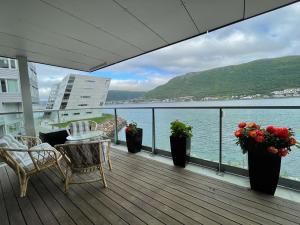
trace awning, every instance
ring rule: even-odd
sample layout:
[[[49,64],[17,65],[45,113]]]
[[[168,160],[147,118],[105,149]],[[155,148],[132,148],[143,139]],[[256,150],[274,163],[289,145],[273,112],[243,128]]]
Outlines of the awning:
[[[93,71],[122,61],[190,38],[272,10],[285,6],[298,1],[286,0],[1,0],[0,5],[0,56],[14,58],[18,55],[27,56],[29,61],[86,71]]]

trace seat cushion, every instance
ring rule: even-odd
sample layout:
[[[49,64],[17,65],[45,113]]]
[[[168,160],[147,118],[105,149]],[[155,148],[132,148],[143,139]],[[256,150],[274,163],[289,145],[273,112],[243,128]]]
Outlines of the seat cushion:
[[[89,121],[75,121],[77,122],[72,122],[69,126],[70,133],[74,136],[79,135],[86,132],[91,131],[91,127]]]

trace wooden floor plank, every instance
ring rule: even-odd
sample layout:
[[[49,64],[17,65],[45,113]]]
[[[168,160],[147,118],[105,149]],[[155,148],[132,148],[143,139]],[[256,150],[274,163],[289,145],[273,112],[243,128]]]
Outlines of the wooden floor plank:
[[[44,225],[59,225],[58,221],[57,220],[52,212],[51,208],[48,208],[43,199],[44,196],[41,197],[36,191],[34,187],[30,181],[28,184],[28,189],[27,196],[30,200],[35,209],[41,220]]]
[[[153,160],[148,159],[140,156],[131,154],[127,154],[126,152],[122,152],[118,150],[114,150],[116,151],[112,151],[112,155],[116,154],[116,156],[120,156],[128,158],[132,161],[143,162],[148,162],[148,166],[155,168],[159,167],[161,172],[166,173],[175,173],[181,177],[186,177],[186,179],[194,181],[201,180],[202,185],[206,185],[208,189],[212,187],[215,188],[221,188],[222,186],[222,191],[232,194],[234,194],[241,198],[245,198],[251,201],[254,201],[261,204],[267,203],[268,205],[271,201],[275,207],[276,205],[285,206],[289,210],[296,211],[296,215],[300,213],[300,204],[296,202],[292,202],[288,200],[277,197],[270,196],[251,191],[246,188],[224,181],[212,178],[207,176],[194,173],[181,168],[176,167],[172,166]]]
[[[64,209],[77,225],[92,225],[92,223],[90,219],[85,216],[84,212],[80,209],[69,199],[65,193],[61,190],[51,181],[44,175],[46,174],[40,174],[39,178],[40,180],[56,200]],[[107,223],[108,222],[104,219],[103,219],[102,223],[106,222]]]
[[[114,171],[114,175],[116,174],[122,177],[126,180],[131,178],[129,177],[133,177],[135,178],[134,182],[139,184],[148,189],[156,193],[157,192],[164,197],[168,198],[168,199],[177,203],[188,209],[196,212],[200,214],[204,215],[210,219],[222,224],[226,224],[230,223],[232,224],[236,223],[249,224],[258,224],[250,220],[245,217],[242,217],[235,214],[214,206],[203,201],[199,199],[197,201],[191,200],[193,201],[188,201],[187,196],[183,196],[179,190],[176,194],[174,189],[170,189],[168,193],[166,183],[162,183],[157,180],[155,182],[152,180],[148,180],[148,176],[146,179],[142,175],[138,175],[133,172],[124,172],[124,168],[122,168],[123,172],[118,168]],[[131,169],[126,169],[129,170]]]
[[[1,224],[5,225],[9,225],[8,213],[6,208],[3,192],[2,184],[1,184],[3,181],[1,182],[2,179],[0,179],[0,217]],[[1,170],[2,170],[5,168],[3,167],[1,168],[0,169]],[[0,175],[1,177],[1,172]]]
[[[244,221],[244,224],[251,223],[251,221],[252,221],[256,222],[254,224],[260,223],[261,224],[277,224],[270,222],[270,221],[263,218],[259,217],[254,214],[250,214],[245,211],[243,211],[238,208],[234,208],[234,210],[238,212],[238,215],[244,215],[244,218],[251,220],[247,222]],[[114,182],[117,180],[121,182],[123,182],[124,185],[128,185],[135,188],[138,190],[142,190],[146,188],[144,186],[140,186],[137,182],[131,182],[129,185],[126,178],[123,177],[125,176],[120,176],[115,172],[111,177]],[[235,217],[234,216],[234,213],[235,212],[231,211],[233,216],[231,218]],[[228,208],[228,206],[225,207]]]
[[[76,225],[76,224],[64,209],[48,191],[45,187],[40,181],[37,176],[33,176],[30,181],[35,190],[43,200],[44,202],[55,217],[57,221],[58,221],[60,225]]]
[[[133,204],[138,206],[143,210],[149,214],[153,216],[158,220],[165,224],[169,224],[176,225],[183,224],[176,220],[171,217],[162,210],[159,210],[154,207],[150,204],[149,199],[141,197],[137,197],[135,192],[133,191],[128,191],[128,187],[124,188],[124,189],[120,187],[115,183],[113,179],[109,179],[108,181],[109,187],[110,189],[119,195],[123,196],[125,198]],[[105,176],[110,177],[111,172],[107,172]]]
[[[17,177],[13,170],[7,167],[6,166],[6,171],[11,184],[13,190],[21,210],[24,218],[27,224],[31,224],[42,225],[42,223],[40,219],[30,201],[27,197],[22,197],[24,198],[19,197],[20,195],[20,189]]]
[[[4,200],[6,207],[8,215],[10,225],[26,225],[26,223],[23,216],[20,208],[16,199],[12,188],[9,181],[6,171],[4,167],[3,166],[0,170],[1,183],[3,192]]]
[[[192,225],[201,224],[240,224],[247,225],[262,224],[275,225],[279,224],[290,225],[300,224],[300,209],[299,204],[276,197],[271,197],[250,191],[245,188],[188,171],[145,158],[134,154],[130,154],[113,149],[111,154],[114,170],[110,171],[105,167],[108,188],[104,188],[101,182],[78,185],[71,185],[68,194],[63,193],[63,184],[60,178],[60,174],[54,168],[50,169],[31,178],[29,183],[27,197],[19,198],[19,187],[17,177],[10,168],[0,168],[0,225],[72,225],[115,224],[119,225],[162,224],[169,224],[173,225],[186,224]],[[89,178],[96,175],[82,175],[78,179]]]
[[[122,225],[126,225],[127,223],[123,220],[116,214],[95,198],[81,187],[81,185],[72,185],[68,193],[68,196],[70,199],[72,201],[80,208],[85,210],[85,211],[84,211],[91,220],[96,224],[104,224],[108,222],[110,224]],[[60,181],[60,180],[56,171],[52,170],[47,172],[46,171],[47,176],[54,181],[55,181],[55,183],[59,185]],[[102,222],[105,217],[107,221]],[[61,187],[63,186],[60,183]],[[78,199],[80,199],[79,203]],[[88,209],[87,212],[86,211],[86,209]]]
[[[146,176],[148,181],[150,179],[149,183],[160,181],[157,179],[162,179],[161,183],[165,188],[165,190],[168,190],[174,194],[175,192],[180,195],[182,195],[183,189],[186,187],[191,187],[191,182],[187,183],[184,187],[185,180],[177,180],[177,184],[174,178],[168,179],[166,175],[162,176],[158,176],[158,171],[151,171],[144,169],[145,163],[141,167],[139,164],[139,171],[144,171],[142,172],[146,173],[141,175],[141,179],[145,179]],[[281,222],[286,221],[277,216],[279,208],[273,210],[269,207],[258,205],[254,207],[252,205],[248,206],[248,211],[259,215],[267,217],[267,219],[272,220],[276,222]],[[129,164],[123,160],[115,158],[114,163],[118,162],[125,165],[117,165],[124,168],[116,168],[121,169],[123,174],[124,169],[131,166],[135,166],[137,164]],[[293,222],[296,223],[299,221],[299,217],[287,214],[281,214],[284,218]],[[192,197],[191,200],[192,202],[198,198],[199,192],[194,194],[190,191],[185,191]],[[242,208],[244,206],[236,202],[232,205]],[[215,198],[219,199],[215,194],[210,196],[211,198]],[[210,199],[207,199],[208,202],[214,202]],[[169,189],[166,186],[170,186],[173,189]],[[204,198],[206,196],[202,196],[199,200]],[[133,168],[134,172],[137,168]],[[128,175],[136,175],[135,173]],[[204,194],[208,194],[207,190]],[[228,197],[232,200],[232,196]],[[177,193],[174,187],[177,188]],[[187,199],[187,196],[182,197]],[[215,203],[217,206],[218,204],[216,201]],[[263,214],[266,210],[268,212]],[[173,186],[169,185],[173,183]],[[260,208],[257,206],[261,206]],[[228,210],[228,208],[225,209]]]

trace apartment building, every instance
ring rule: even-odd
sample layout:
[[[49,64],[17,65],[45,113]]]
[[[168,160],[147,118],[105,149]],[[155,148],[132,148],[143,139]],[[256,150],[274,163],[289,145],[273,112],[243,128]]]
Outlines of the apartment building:
[[[60,83],[53,86],[49,95],[48,101],[46,109],[56,110],[60,110],[58,117],[59,116],[60,121],[64,121],[76,119],[90,118],[95,117],[103,115],[100,109],[91,109],[94,108],[99,108],[105,104],[106,99],[110,82],[110,78],[106,78],[91,76],[74,74],[70,74],[65,77]],[[57,116],[57,113],[47,113],[53,117]]]
[[[20,80],[17,60],[13,59],[5,58],[0,57],[0,113],[11,112],[17,112],[22,111],[22,99],[20,89]],[[8,115],[0,115],[0,136],[6,133],[16,134],[21,132],[23,125],[23,121],[22,114],[10,114]],[[39,97],[37,77],[36,69],[34,63],[28,63],[28,68],[30,80],[31,88],[31,94],[33,103],[36,104],[39,102]]]

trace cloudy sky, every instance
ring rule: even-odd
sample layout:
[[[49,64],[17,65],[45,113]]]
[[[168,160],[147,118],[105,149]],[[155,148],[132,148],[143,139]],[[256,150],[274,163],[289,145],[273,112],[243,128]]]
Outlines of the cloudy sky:
[[[127,90],[146,91],[165,83],[173,77],[184,74],[188,72],[200,71],[228,65],[238,64],[262,58],[269,58],[290,55],[300,55],[300,2],[276,11],[215,31],[153,52],[92,73],[90,74],[96,76],[111,77],[112,79],[110,90]],[[51,85],[59,81],[66,75],[70,73],[77,73],[84,74],[83,72],[55,67],[37,64],[37,72],[39,76],[39,84],[40,96],[42,100],[47,99]]]

